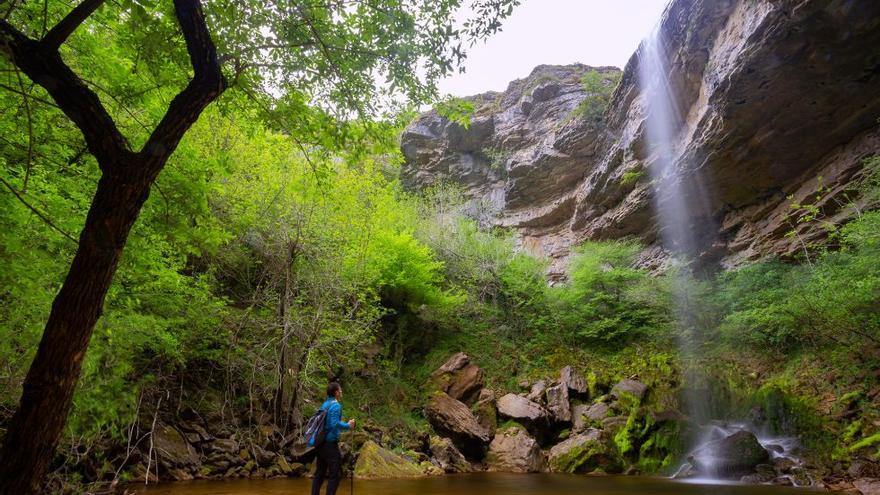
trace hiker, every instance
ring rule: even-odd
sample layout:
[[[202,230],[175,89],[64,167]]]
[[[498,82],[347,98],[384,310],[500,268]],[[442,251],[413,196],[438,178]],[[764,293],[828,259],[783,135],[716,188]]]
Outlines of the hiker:
[[[342,422],[342,406],[339,401],[342,397],[342,389],[338,382],[331,382],[327,388],[327,398],[319,410],[326,411],[323,439],[314,442],[317,454],[315,475],[313,479],[311,495],[319,495],[324,479],[328,480],[326,495],[335,495],[341,478],[342,459],[338,443],[340,435],[340,430],[346,430],[354,428],[356,422],[352,419],[347,422]]]

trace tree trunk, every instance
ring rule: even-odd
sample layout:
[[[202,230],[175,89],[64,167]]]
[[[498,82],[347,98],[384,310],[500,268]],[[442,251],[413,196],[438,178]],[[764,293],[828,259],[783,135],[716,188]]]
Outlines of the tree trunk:
[[[25,380],[20,405],[10,423],[0,455],[0,493],[5,495],[34,493],[47,470],[64,427],[92,331],[102,311],[103,303],[131,228],[149,194],[151,180],[145,177],[135,182],[126,182],[123,178],[105,174],[100,180],[80,238],[79,246],[65,281],[55,299],[36,354]]]

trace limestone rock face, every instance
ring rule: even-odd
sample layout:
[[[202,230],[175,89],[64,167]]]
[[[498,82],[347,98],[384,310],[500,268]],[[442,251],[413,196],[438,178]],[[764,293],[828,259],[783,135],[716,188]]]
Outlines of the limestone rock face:
[[[442,392],[437,392],[432,395],[426,410],[426,416],[436,432],[443,436],[448,437],[464,454],[473,458],[478,458],[482,456],[482,449],[490,440],[488,430],[479,424],[475,416],[466,405]]]
[[[613,447],[604,433],[597,429],[589,429],[584,432],[573,436],[554,446],[549,450],[548,463],[551,472],[575,474],[585,474],[600,470],[607,473],[619,472],[621,467]]]
[[[661,20],[659,28],[674,104],[681,116],[672,132],[673,165],[691,211],[682,221],[696,233],[700,262],[730,267],[771,254],[786,256],[796,252],[801,239],[808,242],[827,234],[818,222],[797,225],[799,238],[784,235],[793,228],[788,220],[791,202],[812,203],[819,188],[828,188],[819,205],[830,222],[844,222],[855,212],[840,206],[858,178],[862,159],[880,147],[880,73],[875,69],[880,45],[880,2],[843,3],[803,0],[794,9],[789,2],[751,2],[743,0],[672,0]],[[656,196],[649,171],[658,156],[646,143],[646,109],[637,74],[646,49],[644,43],[628,62],[600,125],[578,116],[577,106],[590,96],[579,81],[591,68],[603,73],[619,71],[612,67],[538,66],[525,78],[511,82],[504,92],[472,96],[476,111],[467,130],[430,110],[405,129],[400,145],[406,160],[400,175],[405,188],[421,189],[445,180],[461,184],[474,201],[467,211],[485,225],[509,227],[518,232],[521,249],[551,258],[550,277],[563,278],[571,246],[589,239],[640,238],[647,246],[640,259],[647,266],[662,267],[669,257],[659,243],[654,203],[662,208],[669,198]]]
[[[541,471],[543,466],[543,455],[537,441],[528,435],[526,431],[517,427],[508,427],[497,432],[490,445],[487,460],[489,471],[525,473]]]
[[[370,479],[393,478],[408,478],[425,476],[423,469],[415,462],[381,447],[371,440],[367,440],[361,448],[355,467],[355,477]]]

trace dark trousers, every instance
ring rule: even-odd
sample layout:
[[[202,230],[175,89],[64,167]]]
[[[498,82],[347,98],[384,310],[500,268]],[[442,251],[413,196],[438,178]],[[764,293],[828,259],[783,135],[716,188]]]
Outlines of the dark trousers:
[[[317,448],[316,467],[315,475],[313,479],[311,495],[320,495],[321,487],[325,480],[328,480],[327,486],[326,495],[335,495],[341,478],[342,459],[338,442],[325,442]]]

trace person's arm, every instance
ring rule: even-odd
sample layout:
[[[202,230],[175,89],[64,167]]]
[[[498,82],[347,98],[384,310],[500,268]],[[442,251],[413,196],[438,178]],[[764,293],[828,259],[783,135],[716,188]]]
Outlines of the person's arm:
[[[337,426],[343,430],[348,430],[350,427],[349,423],[342,421],[342,406],[337,402],[331,406],[328,412],[329,418],[329,424],[339,425]]]

